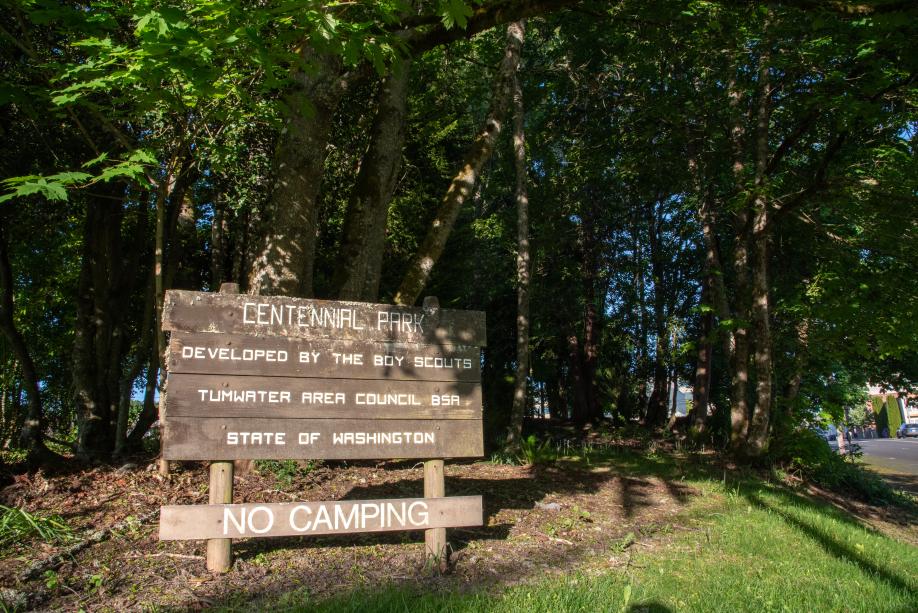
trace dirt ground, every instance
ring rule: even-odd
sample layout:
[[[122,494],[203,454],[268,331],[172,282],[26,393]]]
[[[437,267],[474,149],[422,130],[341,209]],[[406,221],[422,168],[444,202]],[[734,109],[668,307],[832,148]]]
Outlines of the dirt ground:
[[[77,533],[73,542],[48,545],[35,538],[0,551],[0,597],[17,599],[27,609],[76,611],[195,610],[224,605],[258,610],[258,601],[290,592],[319,597],[356,588],[390,583],[413,584],[430,589],[479,589],[522,582],[571,571],[595,572],[628,566],[634,548],[654,546],[680,527],[679,514],[700,492],[680,481],[677,468],[672,479],[596,465],[565,462],[550,468],[481,463],[446,463],[446,495],[483,495],[485,506],[483,527],[450,530],[451,570],[446,576],[433,576],[425,566],[422,532],[316,537],[245,539],[233,541],[234,565],[230,573],[214,576],[204,568],[204,541],[158,541],[158,506],[165,504],[206,504],[208,476],[205,463],[181,463],[164,479],[148,459],[115,467],[104,466],[56,474],[7,475],[7,484],[0,491],[0,504],[42,514],[59,514]],[[234,502],[276,502],[417,497],[423,492],[422,464],[410,462],[326,464],[284,480],[265,470],[236,475]],[[871,506],[844,504],[827,493],[813,491],[876,526],[902,523]]]
[[[48,545],[36,539],[3,552],[0,585],[27,600],[27,608],[58,610],[200,609],[222,604],[243,604],[297,589],[317,597],[374,583],[418,582],[452,589],[520,581],[568,570],[585,557],[608,560],[609,565],[626,563],[629,545],[667,526],[696,491],[676,481],[617,474],[608,467],[569,466],[539,468],[483,463],[446,463],[446,495],[483,495],[485,503],[485,525],[480,528],[450,530],[452,572],[442,577],[433,577],[424,568],[422,532],[408,532],[340,537],[246,539],[234,541],[234,567],[226,575],[212,575],[204,569],[204,541],[158,542],[158,507],[163,504],[207,504],[207,469],[203,463],[181,463],[164,479],[150,463],[94,468],[73,473],[20,475],[0,491],[0,503],[42,514],[60,514],[77,533],[77,540],[99,540],[51,565],[38,566],[73,544]],[[282,490],[274,473],[253,471],[235,478],[235,502],[398,498],[420,496],[423,490],[422,464],[389,462],[322,466],[297,477]],[[98,530],[113,527],[110,533],[99,535]]]

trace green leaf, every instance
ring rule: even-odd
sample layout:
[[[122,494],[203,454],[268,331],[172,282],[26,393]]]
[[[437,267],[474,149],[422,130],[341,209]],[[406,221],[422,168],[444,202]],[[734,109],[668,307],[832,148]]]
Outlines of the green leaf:
[[[89,168],[95,165],[105,161],[108,159],[108,152],[104,152],[95,158],[86,162],[81,166],[84,168]]]
[[[93,176],[85,172],[74,171],[70,172],[64,172],[48,176],[47,179],[59,182],[66,185],[71,185],[91,179]]]

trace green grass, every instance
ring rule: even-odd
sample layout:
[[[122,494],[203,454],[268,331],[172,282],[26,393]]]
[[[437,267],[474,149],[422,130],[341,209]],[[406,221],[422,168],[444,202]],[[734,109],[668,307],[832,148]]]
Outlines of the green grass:
[[[584,559],[578,570],[564,577],[484,591],[418,591],[417,587],[379,586],[373,590],[360,590],[317,602],[303,592],[293,592],[267,606],[277,610],[368,613],[383,612],[591,612],[744,611],[765,612],[854,611],[918,612],[918,549],[865,527],[857,519],[828,505],[805,498],[785,488],[750,477],[732,484],[694,467],[677,466],[668,458],[625,455],[609,459],[616,469],[629,474],[687,475],[685,482],[702,491],[679,518],[677,529],[641,541],[644,546],[628,548],[633,556],[629,564],[614,567],[607,563],[608,555],[622,555],[610,550],[604,556]]]
[[[0,549],[6,548],[16,542],[36,536],[43,541],[49,543],[61,543],[74,539],[73,530],[58,516],[44,516],[33,514],[19,508],[13,508],[0,505]]]

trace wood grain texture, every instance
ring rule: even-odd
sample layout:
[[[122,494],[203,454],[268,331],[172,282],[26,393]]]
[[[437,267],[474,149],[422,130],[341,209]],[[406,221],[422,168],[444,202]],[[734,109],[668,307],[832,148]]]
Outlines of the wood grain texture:
[[[234,467],[232,462],[217,461],[210,464],[209,471],[209,501],[211,505],[232,503]],[[230,568],[232,563],[232,544],[230,539],[226,538],[209,539],[206,548],[206,568],[212,572],[221,573],[227,572]]]
[[[203,417],[320,418],[405,419],[481,419],[481,389],[478,383],[319,379],[271,377],[237,377],[221,375],[202,375],[172,374],[169,379],[167,410],[168,417]]]
[[[263,504],[171,505],[161,507],[159,539],[164,540],[227,539],[231,538],[334,534],[412,530],[422,530],[452,527],[480,526],[483,522],[482,496],[460,496],[462,497],[280,503]]]
[[[176,417],[171,415],[164,425],[163,441],[164,457],[169,460],[248,459],[369,459],[479,457],[484,453],[482,421],[478,419],[428,420],[316,419],[214,418]],[[259,433],[262,440],[246,444],[242,433]],[[355,440],[343,439],[335,442],[335,433],[354,434]],[[284,444],[268,443],[277,437],[277,432],[283,435]],[[234,434],[238,444],[230,444]]]
[[[166,292],[162,325],[164,330],[184,332],[211,332],[265,336],[282,336],[313,340],[322,339],[430,344],[437,345],[486,346],[485,313],[476,311],[461,311],[351,302],[314,300],[276,296],[252,296],[171,290]]]
[[[250,336],[234,334],[192,333],[174,332],[171,337],[167,366],[170,373],[249,375],[357,379],[454,381],[480,381],[480,348],[454,345],[441,346],[398,343],[299,339],[295,338]]]
[[[444,572],[448,567],[448,555],[446,529],[442,527],[434,527],[425,531],[425,553],[430,567],[438,572]],[[443,498],[445,493],[444,462],[441,458],[424,462],[424,497],[431,499]]]

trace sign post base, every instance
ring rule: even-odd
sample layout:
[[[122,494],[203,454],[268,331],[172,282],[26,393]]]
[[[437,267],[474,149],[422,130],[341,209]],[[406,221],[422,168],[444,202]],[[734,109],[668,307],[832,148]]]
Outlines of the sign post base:
[[[448,569],[448,554],[446,534],[446,528],[434,528],[425,530],[425,550],[426,564],[436,574],[444,574]],[[435,459],[424,462],[424,498],[441,498],[445,496],[444,459]]]
[[[220,461],[210,463],[209,504],[232,504],[233,492],[233,482],[234,466],[232,461]],[[206,566],[209,571],[216,573],[225,573],[230,569],[232,562],[232,539],[207,539]]]

